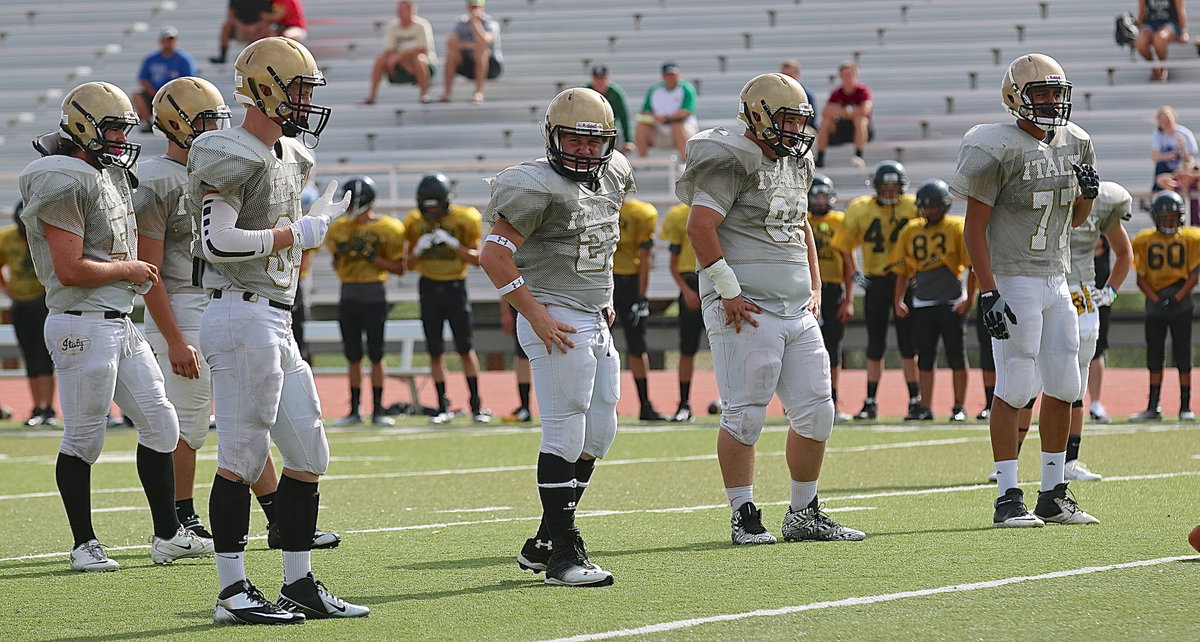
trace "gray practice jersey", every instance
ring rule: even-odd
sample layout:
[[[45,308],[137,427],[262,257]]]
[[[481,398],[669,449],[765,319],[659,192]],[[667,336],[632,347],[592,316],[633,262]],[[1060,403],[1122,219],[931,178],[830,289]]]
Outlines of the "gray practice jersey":
[[[288,225],[302,216],[300,194],[313,166],[313,158],[296,139],[281,137],[273,149],[245,130],[238,128],[206,132],[196,139],[189,153],[186,207],[199,231],[205,223],[201,218],[202,200],[205,191],[217,190],[238,213],[237,228],[249,230],[262,230]],[[300,270],[301,248],[290,246],[272,254],[241,261],[216,263],[205,276],[204,288],[230,288],[249,291],[287,305],[293,304]]]
[[[697,193],[703,192],[725,211],[725,217],[716,230],[725,259],[736,274],[744,296],[765,310],[783,318],[796,318],[802,316],[812,295],[812,282],[804,231],[808,209],[807,194],[813,175],[812,158],[785,157],[775,161],[768,159],[756,144],[743,135],[719,127],[698,133],[687,142],[687,167],[676,183],[676,196],[690,206]],[[717,296],[710,278],[701,270],[699,283],[701,296],[707,301]]]
[[[94,288],[61,285],[55,272],[42,222],[80,236],[83,240],[83,257],[98,261],[121,261],[137,259],[137,229],[127,171],[117,169],[97,170],[89,163],[74,157],[59,155],[52,155],[35,160],[26,167],[18,179],[25,207],[20,217],[26,226],[28,241],[36,272],[47,291],[46,304],[52,314],[70,310],[131,312],[133,304],[132,284],[124,280]]]
[[[132,197],[140,234],[163,242],[163,257],[160,269],[160,275],[168,293],[200,293],[204,290],[193,283],[193,248],[197,235],[191,218],[184,209],[182,199],[188,184],[187,167],[167,157],[157,157],[140,162],[138,168],[139,186]]]
[[[957,168],[950,190],[962,198],[973,198],[993,207],[986,234],[993,273],[1004,275],[1044,276],[1065,275],[1069,269],[1069,233],[1071,214],[1078,190],[1073,164],[1095,164],[1095,155],[1090,136],[1074,123],[1057,128],[1050,142],[1039,141],[1013,124],[988,124],[975,126],[964,137],[960,147]]]
[[[544,304],[555,304],[589,312],[599,311],[610,303],[613,288],[612,261],[619,234],[619,210],[625,195],[637,191],[629,161],[620,153],[615,153],[595,189],[557,174],[544,157],[510,167],[490,179],[491,197],[484,213],[484,220],[491,226],[501,217],[514,227],[525,239],[514,260],[534,298]]]
[[[1130,215],[1132,198],[1127,190],[1115,182],[1103,181],[1100,185],[1099,195],[1094,199],[1092,209],[1086,220],[1079,226],[1072,229],[1070,234],[1071,266],[1068,281],[1073,284],[1094,285],[1096,281],[1095,264],[1095,248],[1100,236]]]

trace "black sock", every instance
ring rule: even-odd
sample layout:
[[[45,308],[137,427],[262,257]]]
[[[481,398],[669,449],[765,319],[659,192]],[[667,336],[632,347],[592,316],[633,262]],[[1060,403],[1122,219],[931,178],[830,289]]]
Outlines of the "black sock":
[[[247,484],[232,481],[216,474],[210,496],[209,510],[210,524],[216,553],[238,553],[245,550],[247,533],[249,528],[250,488]]]
[[[267,519],[268,524],[273,524],[275,520],[276,510],[275,500],[276,500],[277,491],[259,496],[256,498],[262,509]]]
[[[871,399],[875,399],[879,383],[878,381],[868,381],[867,386],[867,398]]]
[[[1185,411],[1190,409],[1190,386],[1181,386],[1180,391],[1180,408],[1181,412]]]
[[[360,411],[361,391],[361,387],[350,387],[350,415],[358,415]]]
[[[856,149],[854,153],[855,157],[862,158],[863,156],[863,150],[861,149]]]
[[[986,403],[985,408],[990,410],[992,407],[994,397],[995,387],[993,386],[985,386],[984,388]]]
[[[73,548],[96,538],[93,528],[90,509],[90,478],[91,466],[78,457],[59,452],[56,465],[56,480],[74,539]]]
[[[521,405],[521,408],[529,409],[530,404],[530,396],[531,384],[527,383],[518,383],[517,387]]]
[[[438,412],[446,412],[449,408],[448,400],[446,397],[446,385],[444,381],[439,382],[435,382],[435,387],[438,398]]]
[[[1070,435],[1068,438],[1065,461],[1073,461],[1078,459],[1081,440],[1081,435]]]
[[[1149,396],[1148,409],[1153,410],[1159,406],[1161,390],[1161,384],[1156,385],[1152,384],[1149,388]]]
[[[481,407],[481,402],[479,394],[479,390],[478,377],[466,377],[470,400],[471,411],[477,415]]]
[[[278,530],[281,542],[281,546],[284,551],[307,551],[311,550],[316,527],[319,495],[317,482],[305,482],[282,475],[277,491],[277,506]]]
[[[911,402],[915,400],[920,400],[919,385],[915,382],[906,382],[909,396]]]
[[[690,397],[691,381],[679,381],[680,401],[680,407],[690,407]]]
[[[569,484],[575,479],[575,462],[569,462],[558,456],[544,452],[539,454],[537,472],[538,491],[543,510],[543,520],[546,533],[553,539],[564,537],[569,529],[574,528],[574,520],[576,497],[576,489]]]
[[[596,459],[585,459],[581,458],[575,462],[575,478],[577,482],[575,493],[576,506],[578,507],[581,498],[585,491],[594,471],[596,463]]]
[[[154,526],[154,535],[164,539],[170,539],[176,535],[180,526],[174,507],[174,471],[171,453],[160,453],[139,443],[136,450],[136,465],[139,477],[149,504]]]
[[[383,392],[383,386],[376,387],[372,386],[373,415],[380,415],[384,413],[384,408],[382,400]]]
[[[177,516],[181,523],[187,518],[195,515],[194,498],[187,498],[189,499],[177,500],[176,499],[175,506]]]
[[[646,378],[636,378],[635,376],[634,381],[637,391],[641,407],[644,408],[651,406],[648,396],[648,383]]]

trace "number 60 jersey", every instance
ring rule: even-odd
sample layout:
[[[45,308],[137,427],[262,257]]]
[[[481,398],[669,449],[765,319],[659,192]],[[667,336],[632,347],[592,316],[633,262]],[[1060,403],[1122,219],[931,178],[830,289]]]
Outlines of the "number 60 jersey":
[[[1070,258],[1070,219],[1078,189],[1073,164],[1095,164],[1095,153],[1089,134],[1074,123],[1055,129],[1049,142],[1038,140],[1013,124],[986,124],[975,126],[964,137],[960,148],[956,172],[950,190],[961,198],[970,197],[993,207],[986,234],[993,273],[1002,275],[1051,276],[1068,274]]]
[[[724,219],[716,230],[726,262],[734,270],[745,297],[765,310],[781,318],[792,319],[802,316],[812,295],[812,282],[803,227],[808,213],[807,194],[813,175],[813,162],[810,156],[799,159],[789,156],[773,161],[766,157],[756,143],[744,135],[720,127],[698,133],[687,142],[687,167],[676,183],[676,196],[684,203],[693,204],[697,195],[704,194],[723,210]],[[700,295],[707,301],[717,296],[710,278],[700,271]]]

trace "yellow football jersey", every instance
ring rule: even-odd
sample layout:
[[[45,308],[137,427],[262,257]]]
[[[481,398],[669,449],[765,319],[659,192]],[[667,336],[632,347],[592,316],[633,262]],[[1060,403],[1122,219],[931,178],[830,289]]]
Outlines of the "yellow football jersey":
[[[344,216],[337,219],[331,224],[325,238],[325,246],[334,257],[334,267],[340,281],[344,283],[359,283],[386,282],[390,273],[374,265],[373,258],[378,256],[390,261],[399,261],[404,255],[405,227],[398,219],[386,215],[378,215],[365,222],[360,222],[356,216]]]
[[[620,209],[619,228],[619,236],[613,260],[613,274],[618,275],[638,275],[640,270],[640,249],[652,245],[653,235],[658,223],[658,212],[652,204],[630,198],[624,201]]]
[[[1175,235],[1168,236],[1159,232],[1154,228],[1145,229],[1135,235],[1131,242],[1134,255],[1134,263],[1137,274],[1145,278],[1151,289],[1157,291],[1175,283],[1186,280],[1191,272],[1200,267],[1200,228],[1182,226]]]
[[[834,238],[843,225],[845,217],[845,212],[830,210],[825,215],[817,216],[810,213],[810,224],[812,228],[816,245],[821,279],[822,283],[843,283],[843,266],[842,255],[833,245]]]
[[[447,214],[438,221],[430,221],[424,218],[418,209],[411,210],[404,219],[404,231],[409,249],[424,235],[435,231],[440,228],[446,230],[466,247],[477,248],[482,234],[482,215],[475,207],[451,205]],[[459,257],[455,250],[445,246],[431,248],[420,256],[415,267],[423,277],[437,281],[448,281],[465,279],[471,264]]]
[[[662,239],[672,246],[680,246],[680,252],[675,258],[673,269],[680,273],[697,272],[696,257],[686,229],[688,219],[690,212],[690,206],[684,203],[680,203],[667,211],[663,221],[661,235]]]
[[[901,230],[909,220],[919,216],[915,204],[915,195],[905,194],[900,197],[900,201],[895,206],[882,206],[877,203],[874,195],[861,196],[850,201],[846,209],[844,222],[834,239],[834,246],[840,251],[850,253],[861,244],[863,257],[861,269],[864,274],[871,276],[882,276],[889,273],[889,256]]]
[[[27,241],[20,233],[16,224],[0,229],[0,257],[9,270],[7,280],[11,289],[11,298],[16,301],[28,301],[37,299],[44,294],[45,288],[37,277]]]
[[[901,275],[910,275],[944,266],[956,277],[961,277],[964,269],[971,265],[966,248],[964,233],[964,218],[957,216],[945,216],[937,225],[927,225],[925,218],[916,218],[903,227],[895,244],[892,249],[891,260],[892,271]]]

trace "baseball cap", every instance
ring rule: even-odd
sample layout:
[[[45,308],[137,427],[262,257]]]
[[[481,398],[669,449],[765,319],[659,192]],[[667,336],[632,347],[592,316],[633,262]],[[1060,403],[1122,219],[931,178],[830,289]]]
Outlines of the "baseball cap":
[[[485,5],[485,0],[467,0],[466,4],[469,6],[473,6],[476,5],[481,6]]]
[[[609,76],[609,71],[606,65],[602,64],[596,64],[591,67],[591,72],[592,76],[597,77],[605,77]]]
[[[668,61],[662,65],[661,74],[677,74],[681,73],[681,69],[676,63],[672,61]]]
[[[165,25],[160,31],[159,35],[159,39],[176,38],[178,37],[178,31],[175,27],[170,25]]]

